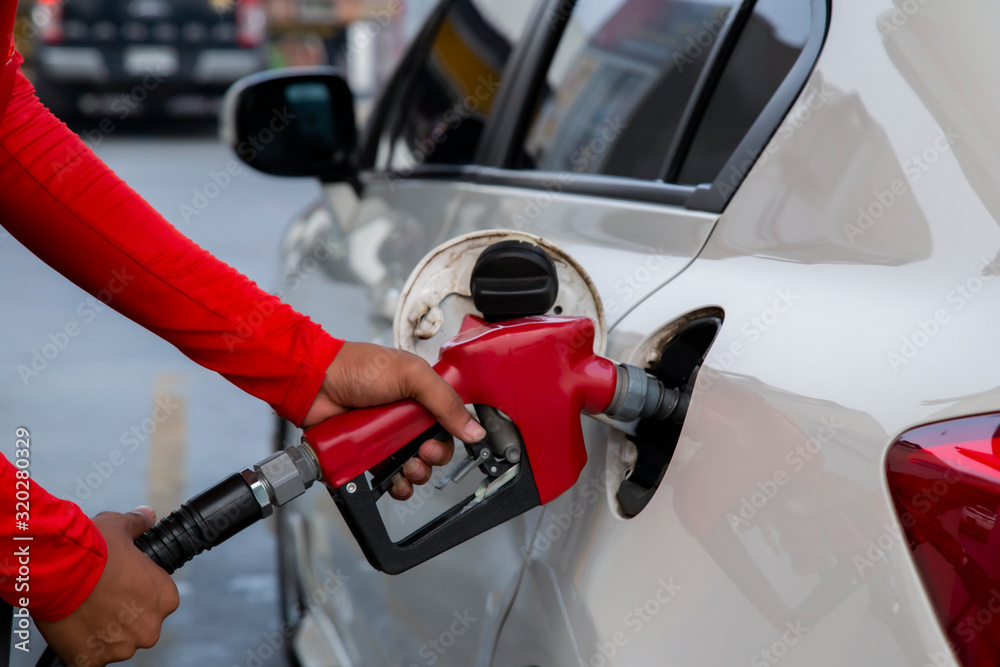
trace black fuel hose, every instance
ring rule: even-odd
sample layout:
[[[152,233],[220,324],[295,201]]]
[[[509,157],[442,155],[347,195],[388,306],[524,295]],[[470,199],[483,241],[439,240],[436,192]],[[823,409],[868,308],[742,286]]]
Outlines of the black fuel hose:
[[[265,511],[255,495],[252,487],[243,474],[235,473],[184,503],[180,508],[161,520],[148,531],[135,540],[135,545],[169,574],[199,554],[220,544],[265,516]],[[51,648],[46,648],[35,667],[66,667]]]
[[[135,540],[135,545],[169,574],[173,572],[199,554],[214,547],[240,532],[263,517],[262,508],[255,497],[251,487],[240,473],[230,476],[184,503],[180,508],[158,522],[155,526]]]

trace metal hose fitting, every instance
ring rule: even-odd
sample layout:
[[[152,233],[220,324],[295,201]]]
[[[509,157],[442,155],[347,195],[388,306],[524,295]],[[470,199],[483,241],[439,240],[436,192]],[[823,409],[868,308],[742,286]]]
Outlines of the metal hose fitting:
[[[613,419],[625,422],[630,422],[640,418],[661,420],[669,418],[679,407],[685,407],[686,399],[678,389],[667,388],[657,379],[642,369],[629,364],[619,364],[615,394],[609,406],[605,409],[604,414]]]

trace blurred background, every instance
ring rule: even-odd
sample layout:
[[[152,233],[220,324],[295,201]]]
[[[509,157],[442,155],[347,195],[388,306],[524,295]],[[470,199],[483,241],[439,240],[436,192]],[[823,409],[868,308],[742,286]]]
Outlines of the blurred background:
[[[389,75],[410,38],[434,5],[436,0],[33,0],[20,0],[15,35],[18,49],[25,58],[25,69],[43,101],[55,114],[71,123],[107,117],[116,120],[162,117],[214,119],[221,93],[238,78],[262,69],[294,66],[333,65],[346,71],[363,114],[380,83]]]
[[[241,163],[215,136],[220,96],[238,77],[267,68],[328,64],[344,68],[354,91],[361,123],[381,82],[387,77],[436,0],[20,0],[15,35],[25,62],[24,70],[49,108],[78,132],[88,146],[181,231],[271,292],[281,292],[279,249],[287,222],[319,197],[319,184],[310,179],[282,179],[257,173]],[[32,476],[53,493],[77,503],[89,514],[150,504],[161,516],[215,481],[264,457],[273,447],[274,416],[269,407],[187,360],[176,350],[70,284],[0,229],[0,308],[6,325],[0,328],[0,438],[3,454],[12,456],[15,427],[24,426],[32,431]],[[270,522],[262,522],[223,547],[199,558],[174,575],[181,593],[181,609],[167,621],[159,646],[132,659],[130,665],[237,665],[255,667],[289,665],[279,611],[275,540]],[[334,336],[364,340],[370,336],[369,325],[346,313]],[[36,631],[28,655],[18,655],[15,665],[33,665],[45,646]],[[59,336],[73,323],[79,330],[71,339]]]

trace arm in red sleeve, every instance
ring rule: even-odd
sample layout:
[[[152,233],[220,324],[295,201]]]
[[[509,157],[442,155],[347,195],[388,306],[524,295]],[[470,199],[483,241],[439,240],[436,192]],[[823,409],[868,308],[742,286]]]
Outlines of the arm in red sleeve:
[[[28,608],[34,618],[44,621],[60,620],[76,610],[90,594],[100,578],[106,564],[107,550],[103,536],[75,504],[52,496],[24,473],[0,455],[0,548],[4,549],[0,562],[0,598],[15,606]],[[29,498],[18,508],[17,491],[28,492]],[[26,519],[26,530],[19,530],[17,521]],[[29,510],[26,517],[16,513],[25,509]],[[30,540],[14,540],[15,537],[30,537]]]
[[[18,71],[0,130],[0,223],[29,250],[85,290],[180,349],[196,363],[218,372],[242,389],[270,404],[280,415],[299,425],[303,421],[342,342],[327,335],[320,326],[280,301],[182,235],[98,159],[86,145],[39,102],[30,83]]]

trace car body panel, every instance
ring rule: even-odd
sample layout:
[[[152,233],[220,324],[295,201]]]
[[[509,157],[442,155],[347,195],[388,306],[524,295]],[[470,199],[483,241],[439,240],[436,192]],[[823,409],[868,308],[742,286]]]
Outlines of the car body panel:
[[[371,569],[331,501],[321,497],[305,513],[313,530],[329,533],[323,538],[311,537],[310,544],[323,545],[311,569],[320,573],[334,563],[347,575],[340,593],[350,599],[348,604],[332,599],[324,610],[358,664],[422,664],[437,656],[442,635],[449,661],[465,665],[488,664],[493,638],[497,635],[502,617],[516,590],[526,541],[536,526],[541,509],[530,512],[401,575],[389,577]],[[301,286],[285,298],[337,334],[345,317],[344,302],[334,295],[352,294],[350,319],[366,322],[370,339],[391,345],[391,319],[402,283],[412,269],[429,250],[451,234],[451,224],[462,196],[446,183],[422,183],[376,178],[366,183],[366,194],[358,206],[340,211],[350,266],[361,286],[330,291],[330,277],[322,271],[304,272],[301,258],[298,266],[285,269],[301,276]],[[380,506],[391,536],[401,537],[457,501],[458,490],[440,494],[425,485],[406,503]],[[320,293],[329,298],[313,300]]]
[[[584,419],[589,461],[577,485],[557,500],[397,578],[371,572],[331,507],[321,516],[336,548],[315,563],[351,562],[345,594],[353,600],[378,600],[347,620],[334,618],[340,635],[376,644],[379,631],[393,637],[396,653],[382,662],[361,653],[361,664],[428,664],[562,667],[592,665],[953,664],[952,655],[915,569],[886,487],[883,456],[896,435],[921,423],[1000,409],[997,290],[1000,286],[1000,206],[995,187],[1000,169],[1000,93],[982,83],[993,79],[998,46],[991,2],[837,0],[823,52],[797,102],[720,217],[673,207],[562,193],[557,187],[531,189],[433,179],[370,178],[358,212],[343,220],[351,261],[366,272],[376,331],[386,330],[385,304],[423,255],[443,240],[480,229],[505,228],[541,235],[574,257],[591,276],[606,306],[609,357],[644,365],[659,355],[657,333],[679,318],[708,307],[722,309],[725,321],[701,372],[676,454],[657,493],[638,517],[623,519],[613,498],[630,450],[623,434],[604,423]],[[449,630],[454,614],[467,609],[480,620],[432,663],[420,649]],[[337,330],[333,300],[296,304]]]
[[[913,91],[897,71],[892,39],[902,39],[920,53],[942,42],[930,22],[948,3],[930,2],[898,30],[920,32],[882,40],[877,27],[893,10],[891,3],[841,2],[836,5],[826,47],[809,84],[765,156],[751,171],[703,251],[687,270],[635,309],[609,333],[609,351],[618,358],[648,361],[649,352],[636,345],[669,319],[710,304],[722,306],[727,318],[700,377],[683,434],[663,486],[640,516],[623,522],[610,496],[592,504],[583,520],[573,523],[529,565],[525,578],[540,584],[522,587],[498,648],[495,665],[592,665],[614,652],[607,664],[773,664],[762,652],[768,650],[784,664],[952,664],[950,651],[912,562],[886,488],[882,457],[895,436],[917,424],[1000,409],[1000,359],[995,340],[1000,230],[990,211],[994,191],[974,189],[984,163],[995,166],[998,153],[979,142],[969,145],[942,126],[929,109],[915,107]],[[584,481],[620,467],[620,437],[607,432],[588,438],[594,470],[584,470]],[[867,230],[860,227],[858,205],[866,208],[898,180],[907,186]],[[572,492],[548,505],[541,530],[583,499]],[[938,153],[929,169],[911,168],[929,146]],[[665,604],[656,599],[664,580],[680,588]],[[822,444],[809,460],[796,451],[812,438]],[[963,40],[973,20],[942,21],[941,26],[963,25]],[[970,358],[969,341],[986,347]],[[993,42],[985,29],[974,36]],[[545,618],[545,630],[530,622]],[[867,66],[858,70],[859,51]]]
[[[454,235],[488,229],[507,229],[539,234],[574,258],[589,275],[604,305],[606,324],[610,329],[633,307],[684,269],[699,252],[712,230],[718,215],[662,206],[560,193],[557,185],[543,190],[470,184],[454,184],[454,188],[465,195],[457,212],[453,230]]]

